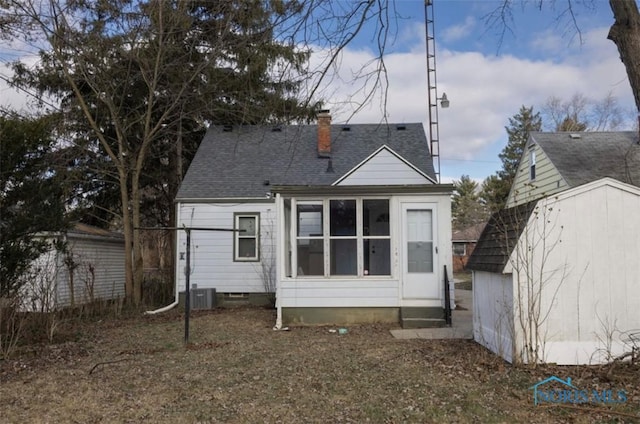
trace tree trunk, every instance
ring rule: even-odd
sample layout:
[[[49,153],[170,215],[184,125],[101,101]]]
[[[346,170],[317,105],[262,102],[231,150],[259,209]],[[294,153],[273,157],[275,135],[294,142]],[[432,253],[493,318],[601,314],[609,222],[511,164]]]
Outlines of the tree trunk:
[[[125,170],[121,168],[118,169],[119,177],[120,190],[122,209],[122,220],[125,243],[125,297],[127,302],[131,302],[133,298],[134,289],[133,280],[133,253],[132,249],[133,243],[133,229],[131,223],[131,217],[129,209],[129,199],[127,187],[128,187],[127,175]]]
[[[139,227],[141,222],[140,207],[139,170],[134,170],[132,177],[131,191],[132,211],[132,223],[134,229],[132,233],[133,251],[133,267],[132,271],[133,277],[133,301],[136,306],[140,305],[142,300],[142,287],[144,276],[142,250],[142,246],[140,234],[140,230],[135,229]]]
[[[608,38],[616,44],[622,61],[625,67],[634,97],[637,109],[640,114],[640,14],[635,0],[610,0],[610,6],[612,10],[615,21],[609,31]]]

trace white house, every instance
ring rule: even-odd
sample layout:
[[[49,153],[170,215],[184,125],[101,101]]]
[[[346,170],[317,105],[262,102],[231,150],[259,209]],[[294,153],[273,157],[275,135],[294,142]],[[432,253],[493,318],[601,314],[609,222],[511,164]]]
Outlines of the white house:
[[[277,326],[290,323],[345,323],[369,321],[402,321],[404,325],[439,325],[443,323],[444,293],[444,268],[451,269],[450,184],[436,184],[433,166],[422,124],[388,124],[331,125],[329,113],[322,112],[317,125],[213,127],[208,131],[183,181],[176,199],[178,226],[241,230],[236,232],[192,230],[190,283],[200,289],[215,288],[219,300],[252,299],[275,290],[278,315]],[[179,231],[178,243],[177,292],[185,291],[186,237]]]
[[[22,309],[45,312],[70,306],[76,306],[98,300],[116,299],[124,296],[125,266],[125,246],[122,234],[109,231],[83,224],[77,224],[65,233],[40,235],[53,243],[50,249],[33,262],[31,269],[32,276],[22,288]],[[56,248],[55,240],[66,243],[66,250]]]
[[[563,364],[587,364],[602,363],[638,347],[640,334],[640,286],[637,278],[640,273],[640,201],[638,154],[637,133],[532,133],[520,163],[518,173],[508,201],[509,208],[494,214],[481,236],[467,266],[473,270],[474,304],[474,339],[510,362],[543,362]]]

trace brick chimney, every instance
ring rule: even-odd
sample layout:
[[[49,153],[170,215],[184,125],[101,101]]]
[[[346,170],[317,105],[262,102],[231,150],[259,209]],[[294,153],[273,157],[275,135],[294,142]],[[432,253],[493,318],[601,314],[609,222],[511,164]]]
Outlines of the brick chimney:
[[[321,110],[317,116],[318,138],[317,143],[318,155],[327,155],[331,153],[331,116],[329,110]]]

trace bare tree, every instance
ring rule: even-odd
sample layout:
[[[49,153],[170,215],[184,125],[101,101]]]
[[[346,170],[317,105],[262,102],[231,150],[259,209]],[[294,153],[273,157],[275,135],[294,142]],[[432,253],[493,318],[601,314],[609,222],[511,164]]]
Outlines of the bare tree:
[[[581,93],[575,93],[568,101],[555,96],[549,97],[541,110],[544,122],[550,131],[609,131],[618,130],[626,121],[624,112],[618,103],[617,99],[610,93],[601,100],[590,99]]]

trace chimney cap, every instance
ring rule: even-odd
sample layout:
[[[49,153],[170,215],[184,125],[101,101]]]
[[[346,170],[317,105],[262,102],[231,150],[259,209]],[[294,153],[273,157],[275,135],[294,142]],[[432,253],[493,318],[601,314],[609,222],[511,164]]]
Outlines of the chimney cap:
[[[330,110],[328,109],[323,109],[318,112],[319,115],[326,115],[330,114]]]

